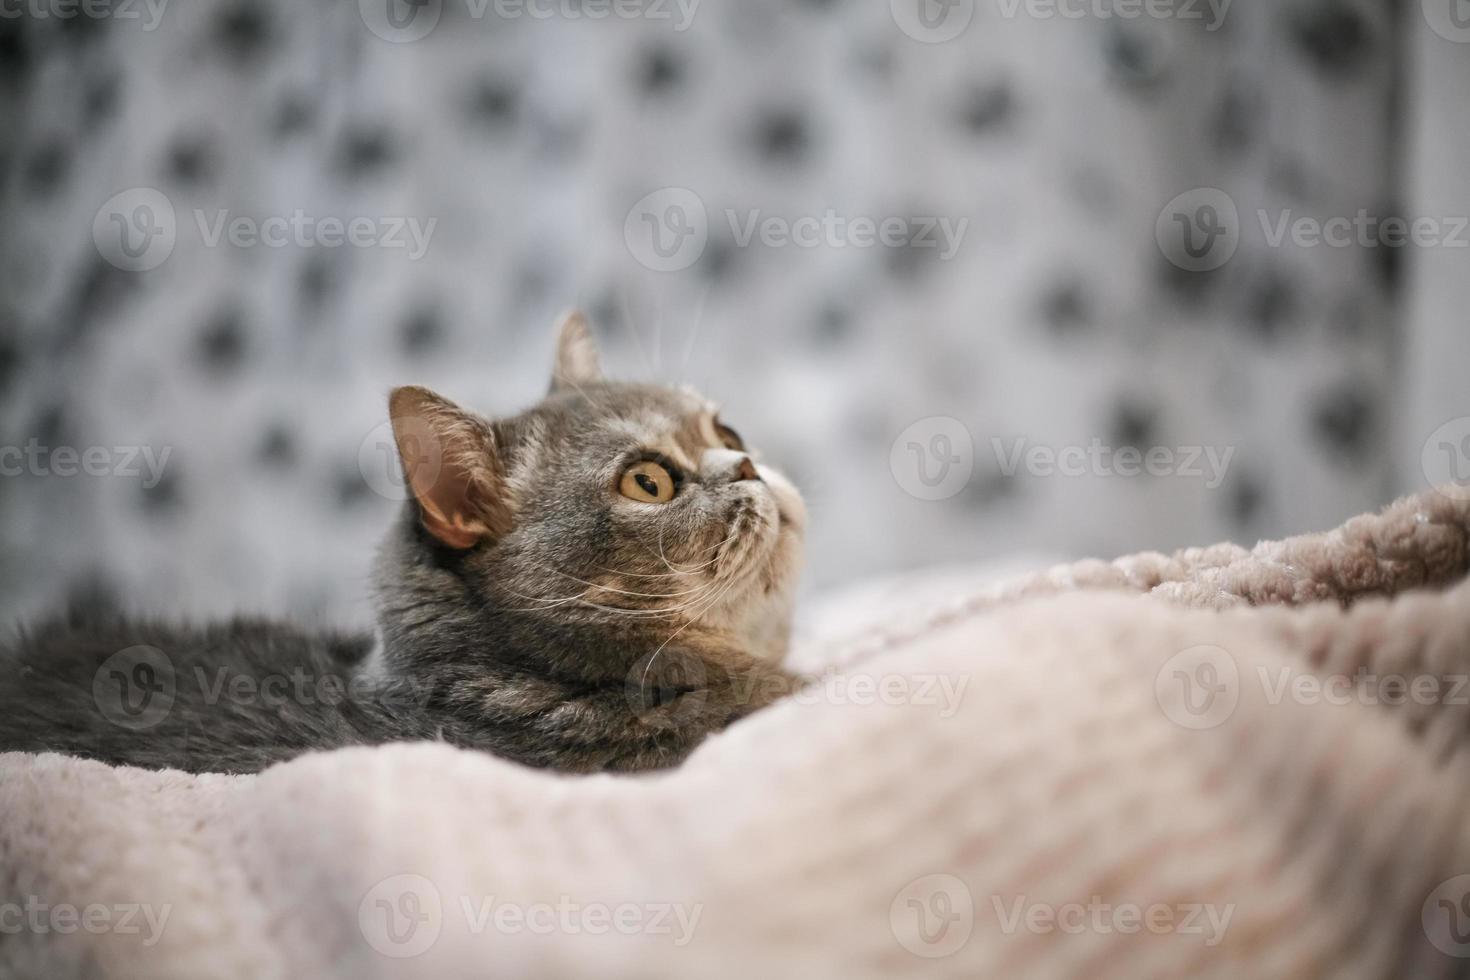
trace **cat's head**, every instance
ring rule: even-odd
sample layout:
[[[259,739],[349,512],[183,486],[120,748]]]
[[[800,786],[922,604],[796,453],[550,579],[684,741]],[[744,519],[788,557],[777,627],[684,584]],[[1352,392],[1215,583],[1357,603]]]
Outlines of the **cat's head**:
[[[515,416],[493,420],[476,415],[421,387],[398,388],[391,395],[390,412],[410,498],[412,529],[439,569],[450,568],[464,599],[552,629],[568,623],[615,633],[723,641],[761,659],[778,660],[785,654],[806,514],[800,495],[781,474],[765,465],[719,413],[716,405],[690,389],[607,380],[582,315],[570,314],[560,323],[550,392],[537,405]]]

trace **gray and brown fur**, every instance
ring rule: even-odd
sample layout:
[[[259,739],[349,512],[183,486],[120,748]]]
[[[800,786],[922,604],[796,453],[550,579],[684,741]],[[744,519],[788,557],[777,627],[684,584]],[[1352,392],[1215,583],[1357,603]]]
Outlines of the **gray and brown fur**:
[[[389,403],[410,496],[380,552],[375,575],[379,646],[368,636],[325,635],[265,622],[241,621],[205,629],[132,622],[107,613],[77,612],[29,630],[0,653],[0,751],[57,751],[128,765],[246,773],[311,750],[410,739],[440,739],[536,766],[576,772],[653,769],[677,764],[707,736],[792,690],[792,677],[782,670],[805,516],[800,496],[785,479],[720,438],[713,406],[693,391],[603,379],[584,319],[574,313],[561,323],[551,392],[522,414],[491,422],[422,388],[397,388]],[[137,729],[112,723],[97,702],[114,678],[124,687],[150,649],[166,656],[174,702],[161,719]],[[619,480],[631,460],[657,457],[679,475],[678,492],[667,504],[642,503],[619,495]],[[229,698],[226,683],[291,675],[293,671],[347,693],[342,697]]]

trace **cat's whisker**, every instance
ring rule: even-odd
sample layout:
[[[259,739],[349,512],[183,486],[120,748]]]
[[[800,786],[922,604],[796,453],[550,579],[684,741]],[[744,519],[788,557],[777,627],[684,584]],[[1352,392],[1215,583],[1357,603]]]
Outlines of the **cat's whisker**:
[[[542,567],[566,578],[592,589],[640,598],[656,599],[671,598],[691,594],[698,591],[703,585],[690,590],[661,593],[641,593],[587,581],[560,570],[551,565],[544,563],[537,563]]]

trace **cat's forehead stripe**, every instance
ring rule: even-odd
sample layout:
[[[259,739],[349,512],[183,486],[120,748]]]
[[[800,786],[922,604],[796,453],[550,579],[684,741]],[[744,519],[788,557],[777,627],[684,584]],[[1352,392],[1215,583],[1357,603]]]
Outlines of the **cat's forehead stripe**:
[[[650,409],[641,412],[612,418],[605,423],[610,431],[630,440],[647,449],[663,453],[680,466],[691,471],[698,470],[698,462],[704,450],[718,444],[710,441],[713,433],[712,415],[702,411],[680,417],[661,411]]]

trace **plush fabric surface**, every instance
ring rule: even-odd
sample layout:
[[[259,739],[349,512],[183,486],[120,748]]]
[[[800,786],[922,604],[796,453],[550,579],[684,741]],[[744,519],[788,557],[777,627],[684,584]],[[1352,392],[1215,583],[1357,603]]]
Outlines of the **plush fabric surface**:
[[[1326,533],[1246,549],[1225,546],[1072,565],[868,623],[799,652],[805,664],[845,664],[804,698],[775,706],[713,739],[676,772],[641,778],[561,778],[435,744],[313,755],[248,778],[123,770],[50,755],[0,757],[0,902],[168,910],[161,930],[56,933],[33,928],[0,932],[0,976],[303,977],[1075,976],[1080,977],[1428,977],[1466,975],[1470,852],[1467,692],[1454,686],[1470,672],[1470,585],[1466,585],[1470,503],[1429,494]],[[1397,676],[1440,685],[1436,697],[1396,699],[1366,679]],[[907,693],[860,704],[857,675]],[[1354,677],[1331,698],[1309,696],[1312,682]],[[934,704],[920,695],[925,678],[960,695]],[[621,906],[636,935],[607,925]]]

